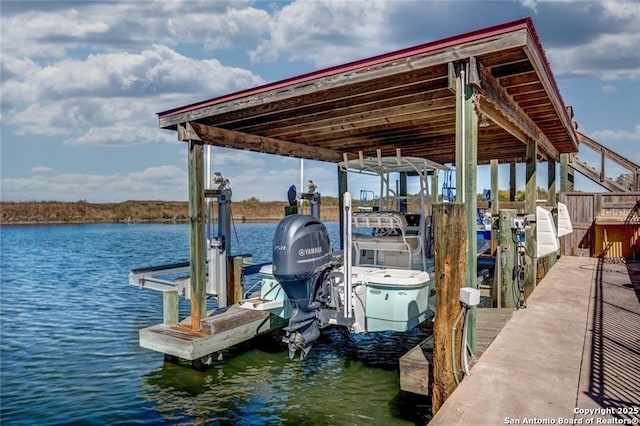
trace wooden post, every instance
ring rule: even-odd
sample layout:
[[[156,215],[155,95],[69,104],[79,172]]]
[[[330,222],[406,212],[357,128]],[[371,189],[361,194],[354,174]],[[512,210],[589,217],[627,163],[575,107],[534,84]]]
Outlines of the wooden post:
[[[438,203],[439,189],[439,170],[434,170],[432,175],[431,178],[431,204],[433,205],[437,203]]]
[[[436,289],[436,314],[433,328],[434,332],[433,367],[434,380],[432,390],[432,410],[434,415],[456,387],[456,381],[454,377],[454,371],[459,375],[461,371],[460,360],[462,336],[463,319],[458,323],[454,338],[456,350],[454,354],[455,364],[455,370],[451,354],[452,348],[452,328],[455,321],[462,309],[459,299],[460,288],[465,287],[466,275],[466,211],[463,203],[446,203],[434,205],[434,233]]]
[[[606,153],[604,148],[605,147],[601,148],[601,167],[599,177],[600,182],[604,182],[605,178],[605,167]]]
[[[510,163],[510,177],[509,181],[510,185],[509,192],[509,201],[516,201],[516,164],[517,163],[514,162]]]
[[[344,221],[343,215],[344,207],[343,194],[348,190],[347,172],[343,171],[338,165],[337,169],[338,185],[338,206],[339,210],[340,246],[341,250],[345,249],[344,248],[344,242],[343,231],[345,226]]]
[[[502,306],[497,307],[514,308],[518,305],[519,291],[517,287],[517,281],[514,276],[514,270],[516,262],[517,250],[511,227],[512,220],[516,218],[517,214],[515,209],[502,209],[499,213],[499,240],[500,264],[495,267],[500,269],[500,290]]]
[[[525,215],[536,215],[537,186],[536,177],[537,155],[537,141],[533,140],[529,140],[527,144],[526,175],[525,198]],[[532,222],[525,230],[525,299],[527,299],[535,287],[537,282],[536,275],[537,271],[536,236],[536,223]]]
[[[227,269],[228,273],[227,286],[227,306],[231,306],[239,302],[243,297],[243,256],[237,256],[235,257],[227,257]]]
[[[492,218],[491,237],[491,253],[495,252],[497,245],[497,227],[494,225],[497,223],[499,212],[499,192],[498,181],[499,173],[498,160],[490,160],[491,186],[491,214]]]
[[[547,205],[553,207],[554,222],[557,230],[558,221],[557,220],[557,207],[556,184],[556,162],[553,158],[549,158],[547,163],[548,169],[548,196]],[[558,253],[549,256],[549,269],[556,263]]]
[[[203,144],[191,139],[188,143],[189,183],[189,205],[190,227],[190,284],[191,306],[191,323],[193,331],[199,331],[201,327],[200,322],[206,315],[206,290],[205,227],[204,178]]]
[[[491,184],[491,198],[490,202],[491,210],[491,244],[490,253],[495,256],[494,276],[492,288],[492,306],[499,308],[501,303],[500,284],[501,279],[499,262],[500,260],[500,254],[498,248],[498,243],[499,203],[499,167],[498,160],[492,159],[490,162]]]
[[[574,192],[574,174],[569,166],[570,160],[570,154],[562,153],[564,154],[560,154],[560,158],[561,162],[560,167],[560,192]]]
[[[174,290],[169,290],[167,291],[163,291],[163,324],[168,325],[173,325],[178,323],[178,317],[179,305],[178,292]]]
[[[474,95],[473,88],[466,81],[466,77],[470,71],[469,63],[459,64],[459,69],[456,75],[456,173],[456,202],[463,202],[466,207],[467,221],[466,219],[467,229],[466,238],[467,242],[466,265],[466,285],[473,288],[477,288],[477,161],[478,121],[474,106]],[[477,307],[472,307],[469,314],[468,341],[472,350],[476,351],[476,331],[475,320]]]
[[[465,192],[467,215],[467,278],[466,283],[467,287],[478,289],[477,276],[477,216],[478,212],[477,205],[477,192],[478,116],[474,107],[474,93],[472,87],[465,84],[465,111],[466,115],[465,138],[466,142],[465,167]],[[477,335],[476,328],[477,306],[474,306],[469,309],[467,331],[468,342],[474,353],[477,349]],[[471,72],[471,67],[468,67],[468,72]]]

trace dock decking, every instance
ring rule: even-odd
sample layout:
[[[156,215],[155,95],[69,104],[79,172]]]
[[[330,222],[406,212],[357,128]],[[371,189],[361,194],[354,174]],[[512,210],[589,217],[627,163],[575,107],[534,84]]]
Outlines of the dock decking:
[[[400,386],[401,390],[422,395],[429,395],[429,382],[433,350],[433,336],[431,335],[421,343],[405,354],[399,361],[400,377]],[[489,308],[477,309],[477,317],[476,321],[477,329],[477,357],[481,356],[495,338],[511,317],[514,311],[510,308],[497,309]]]
[[[542,424],[582,424],[590,419],[595,424],[604,424],[614,418],[631,423],[640,417],[640,316],[640,263],[609,264],[600,259],[564,256],[560,259],[528,299],[528,308],[517,311],[460,385],[444,404],[429,424],[434,425]]]
[[[173,325],[161,324],[145,328],[140,330],[140,346],[149,349],[182,359],[194,361],[250,339],[256,336],[284,326],[287,322],[265,311],[249,310],[234,305],[214,312],[202,320],[202,331],[195,331],[191,329],[190,317],[178,324]]]

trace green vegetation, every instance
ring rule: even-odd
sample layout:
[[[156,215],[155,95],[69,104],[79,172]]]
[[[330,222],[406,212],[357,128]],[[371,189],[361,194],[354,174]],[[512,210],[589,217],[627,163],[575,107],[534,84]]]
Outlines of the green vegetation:
[[[188,202],[157,201],[126,201],[119,203],[89,203],[84,200],[76,202],[58,202],[54,201],[36,202],[0,202],[0,224],[76,223],[185,223],[189,221]],[[284,207],[289,203],[283,202],[262,202],[253,197],[247,200],[233,203],[231,210],[233,220],[237,222],[250,221],[276,221],[284,217]],[[334,207],[329,201],[326,205],[323,198],[322,220],[333,221],[338,220],[337,199]],[[217,216],[217,206],[213,202],[212,207],[214,217]],[[307,206],[305,213],[310,212]]]

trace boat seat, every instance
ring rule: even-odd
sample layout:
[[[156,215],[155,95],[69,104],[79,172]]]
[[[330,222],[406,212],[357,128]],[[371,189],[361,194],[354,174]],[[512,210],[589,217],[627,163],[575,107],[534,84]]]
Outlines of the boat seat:
[[[420,253],[419,235],[409,235],[406,233],[408,225],[405,216],[398,212],[391,212],[385,211],[381,212],[354,212],[352,216],[352,227],[374,229],[378,231],[385,229],[396,233],[399,235],[368,235],[356,233],[352,234],[352,242],[357,254],[355,257],[357,266],[361,260],[359,255],[362,250],[373,250],[375,254],[374,258],[377,262],[377,252],[383,251],[388,252],[408,252],[408,264],[407,266],[410,270],[413,262],[413,256]]]

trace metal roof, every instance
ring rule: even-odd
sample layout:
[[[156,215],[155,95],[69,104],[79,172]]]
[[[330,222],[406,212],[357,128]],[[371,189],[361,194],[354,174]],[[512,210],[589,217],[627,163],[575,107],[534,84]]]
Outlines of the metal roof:
[[[453,163],[455,159],[455,90],[452,86],[452,65],[466,60],[472,67],[471,83],[474,88],[476,109],[488,118],[478,130],[478,163],[486,163],[493,158],[502,161],[522,161],[525,157],[525,140],[538,139],[540,157],[556,157],[561,153],[577,151],[577,137],[532,22],[527,18],[345,64],[159,113],[160,128],[173,129],[184,126],[187,131],[181,138],[202,139],[205,143],[254,151],[334,162],[341,162],[345,155],[354,159],[361,151],[366,156],[374,156],[379,148],[384,156],[394,156],[399,148],[403,156],[427,158],[439,163]]]

